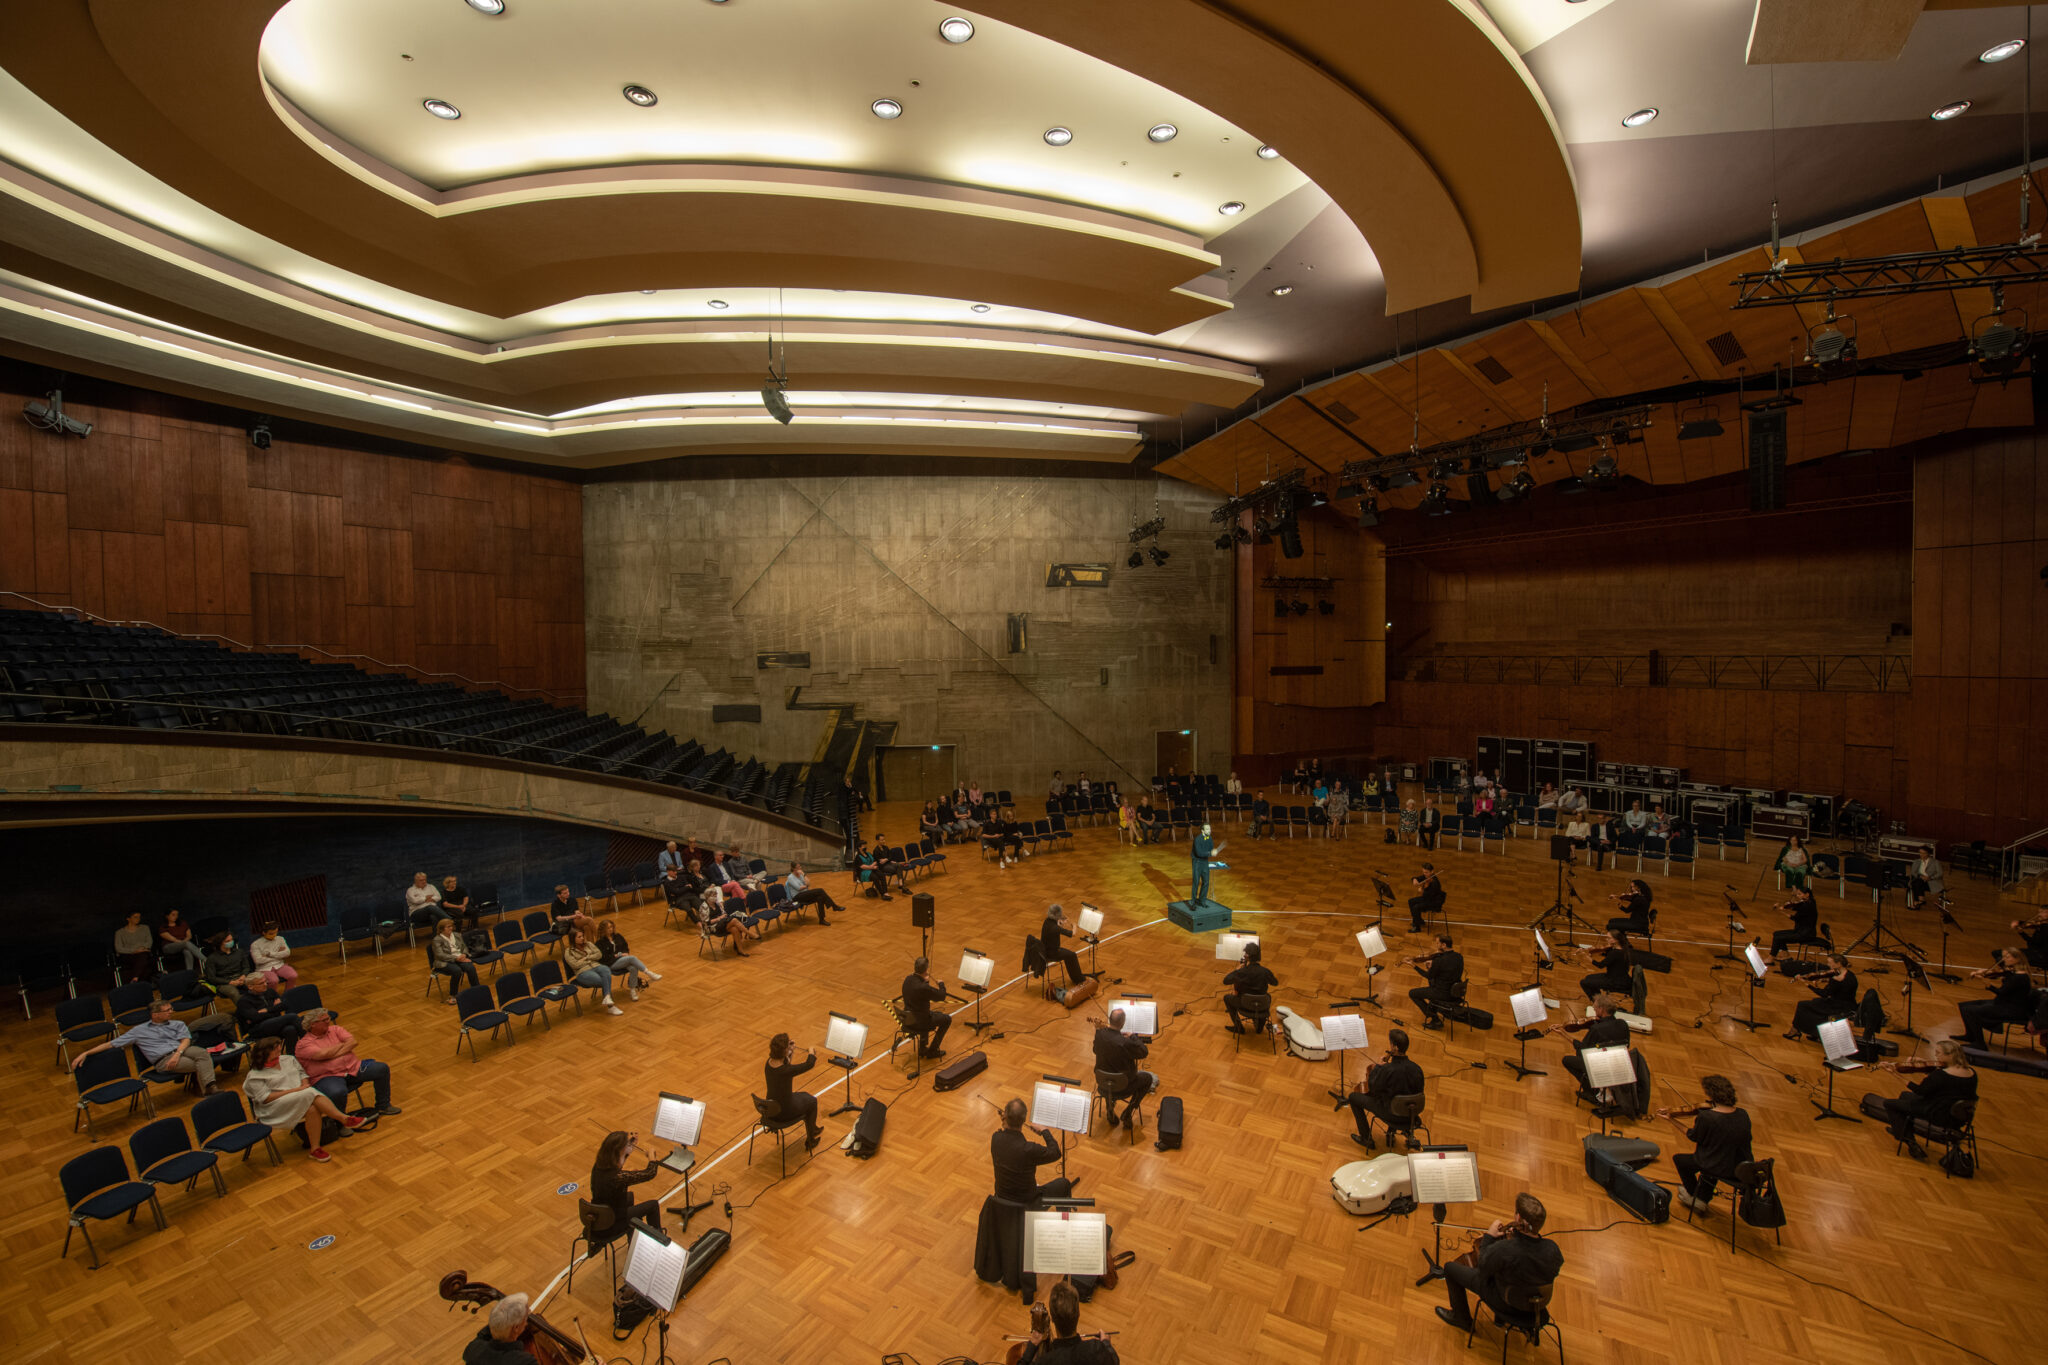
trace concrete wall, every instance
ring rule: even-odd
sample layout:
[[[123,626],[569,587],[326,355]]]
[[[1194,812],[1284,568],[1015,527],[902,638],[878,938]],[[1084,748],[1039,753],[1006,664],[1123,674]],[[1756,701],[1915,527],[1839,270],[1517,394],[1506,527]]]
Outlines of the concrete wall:
[[[1196,729],[1200,767],[1216,771],[1228,766],[1232,555],[1213,549],[1212,494],[1174,483],[1020,475],[625,481],[585,486],[586,611],[591,708],[768,759],[812,759],[822,750],[831,712],[786,709],[791,690],[802,687],[802,701],[845,703],[862,719],[899,722],[896,743],[957,745],[961,777],[1020,792],[1039,789],[1053,768],[1142,780],[1153,772],[1155,730]],[[1168,524],[1166,566],[1125,567],[1132,516],[1152,517],[1155,493]],[[1052,562],[1109,562],[1108,589],[1046,588],[1046,567]],[[712,724],[714,704],[759,702],[761,723]],[[809,670],[757,669],[757,652],[809,651]],[[1028,651],[1006,653],[1009,614],[1029,614]]]

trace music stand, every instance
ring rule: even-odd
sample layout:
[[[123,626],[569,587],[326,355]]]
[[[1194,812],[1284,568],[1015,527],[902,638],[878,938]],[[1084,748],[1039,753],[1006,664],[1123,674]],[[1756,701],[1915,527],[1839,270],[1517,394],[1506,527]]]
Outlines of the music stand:
[[[1107,1013],[1123,1010],[1126,1016],[1125,1027],[1120,1031],[1126,1035],[1149,1039],[1156,1037],[1158,1030],[1157,1004],[1150,994],[1131,992],[1125,997],[1108,1001]]]
[[[981,1017],[981,1001],[992,978],[993,962],[988,956],[972,948],[963,949],[959,970],[961,988],[974,993],[975,1017],[968,1025],[971,1031],[977,1032],[993,1026],[991,1021],[983,1021]]]
[[[1924,957],[1921,951],[1884,923],[1886,893],[1898,884],[1904,873],[1887,862],[1879,862],[1874,868],[1875,909],[1872,924],[1843,952],[1851,956],[1867,946],[1873,954],[1882,957],[1890,956],[1896,951],[1908,951],[1917,957]],[[1866,969],[1872,973],[1881,973],[1889,970],[1881,965]]]
[[[1219,933],[1215,947],[1215,960],[1243,963],[1246,947],[1258,946],[1260,939],[1256,933],[1226,932]]]
[[[1913,1027],[1912,1015],[1914,990],[1916,985],[1922,989],[1931,989],[1931,984],[1922,962],[1905,953],[1895,953],[1896,958],[1904,965],[1908,978],[1902,989],[1906,1004],[1905,1027],[1886,1030],[1891,1034],[1922,1040],[1922,1036]]]
[[[1960,930],[1960,925],[1950,911],[1948,900],[1945,895],[1936,901],[1940,919],[1942,942],[1940,967],[1933,975],[1947,983],[1953,984],[1958,982],[1963,978],[1947,970],[1947,951],[1950,929]]]
[[[867,1039],[867,1027],[853,1017],[833,1011],[829,1016],[826,1047],[836,1055],[828,1059],[828,1063],[845,1070],[845,1101],[826,1117],[836,1117],[844,1114],[861,1112],[861,1107],[851,1100],[851,1078]]]
[[[1623,1087],[1633,1087],[1637,1081],[1630,1048],[1626,1043],[1580,1050],[1579,1056],[1585,1068],[1586,1082],[1589,1089],[1613,1091]],[[1595,1114],[1600,1123],[1601,1136],[1608,1136],[1607,1121],[1615,1110],[1610,1096],[1609,1102],[1595,1106]]]
[[[1362,1016],[1355,1014],[1334,1014],[1321,1017],[1320,1023],[1326,1050],[1333,1051],[1338,1055],[1340,1064],[1340,1084],[1338,1089],[1326,1092],[1341,1103],[1348,1099],[1348,1087],[1345,1081],[1345,1053],[1354,1049],[1365,1049],[1368,1045],[1367,1031]],[[1333,1003],[1332,1009],[1342,1007]]]
[[[1409,1154],[1408,1162],[1412,1197],[1418,1202],[1432,1205],[1435,1253],[1422,1252],[1429,1267],[1415,1283],[1418,1287],[1444,1277],[1441,1240],[1447,1205],[1451,1203],[1475,1203],[1482,1197],[1476,1155],[1463,1146],[1427,1147]]]
[[[1085,1084],[1077,1079],[1045,1074],[1034,1086],[1030,1120],[1033,1125],[1063,1133],[1087,1134],[1091,1125],[1093,1100]],[[1067,1145],[1064,1136],[1060,1139],[1061,1175],[1066,1178],[1065,1158]]]
[[[1385,912],[1395,906],[1396,902],[1395,894],[1390,886],[1384,879],[1385,872],[1377,872],[1370,879],[1375,890],[1376,902],[1376,914],[1373,927],[1381,927]]]
[[[1383,969],[1372,960],[1386,953],[1387,949],[1380,926],[1376,924],[1354,935],[1368,963],[1368,987],[1372,985],[1371,978]],[[1363,1000],[1377,1006],[1377,992],[1369,989]]]
[[[658,1164],[684,1177],[685,1202],[680,1211],[683,1229],[687,1229],[689,1219],[697,1212],[710,1206],[710,1201],[692,1203],[690,1195],[690,1181],[696,1158],[693,1148],[701,1140],[706,1104],[687,1096],[660,1091],[657,1101],[657,1111],[651,1130],[653,1136],[672,1143],[672,1151]]]
[[[1060,1206],[1043,1210],[1029,1210],[1024,1213],[1023,1270],[1034,1275],[1066,1276],[1075,1275],[1103,1275],[1107,1269],[1108,1228],[1105,1214],[1089,1212],[1073,1206],[1078,1201],[1047,1201]]]
[[[1097,968],[1097,952],[1100,932],[1103,924],[1103,914],[1096,906],[1083,902],[1076,919],[1077,928],[1085,935],[1090,949],[1089,969],[1083,976],[1092,979],[1099,979],[1105,974]]]
[[[1748,1009],[1747,1018],[1724,1013],[1721,1017],[1738,1023],[1752,1031],[1764,1026],[1763,1022],[1756,1019],[1754,1004],[1756,990],[1768,973],[1769,965],[1764,962],[1755,942],[1745,946],[1745,956],[1750,969],[1748,976]]]
[[[1854,1058],[1858,1048],[1849,1019],[1844,1018],[1821,1022],[1817,1031],[1826,1055],[1824,1066],[1828,1074],[1827,1102],[1811,1101],[1819,1111],[1813,1118],[1818,1121],[1830,1118],[1857,1123],[1861,1123],[1861,1118],[1836,1111],[1831,1107],[1835,1073],[1860,1069],[1863,1064]]]
[[[621,1282],[650,1308],[657,1318],[659,1347],[656,1365],[667,1362],[666,1345],[669,1317],[677,1304],[688,1262],[688,1251],[658,1229],[636,1220],[629,1223],[629,1246]]]
[[[1723,953],[1716,955],[1717,959],[1725,961],[1743,961],[1742,956],[1736,952],[1734,947],[1735,935],[1744,929],[1739,919],[1741,908],[1732,893],[1732,888],[1724,885],[1724,899],[1727,909],[1727,944]],[[1720,970],[1717,966],[1712,970]]]
[[[1526,1049],[1528,1041],[1541,1036],[1541,1026],[1547,1019],[1540,984],[1510,995],[1509,1000],[1517,1028],[1515,1036],[1520,1045],[1519,1061],[1507,1063],[1518,1081],[1527,1077],[1548,1075],[1548,1071],[1526,1067]]]

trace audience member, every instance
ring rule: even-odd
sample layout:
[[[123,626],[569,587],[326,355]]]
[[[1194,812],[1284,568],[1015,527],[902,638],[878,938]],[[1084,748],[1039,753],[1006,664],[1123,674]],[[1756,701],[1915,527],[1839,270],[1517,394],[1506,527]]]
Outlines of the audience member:
[[[359,1058],[355,1039],[349,1031],[334,1023],[330,1011],[315,1008],[304,1017],[305,1032],[292,1049],[316,1088],[339,1108],[345,1107],[353,1081],[368,1081],[373,1087],[373,1111],[380,1116],[396,1116],[403,1111],[390,1103],[390,1067],[381,1061]]]
[[[1590,863],[1594,870],[1602,870],[1607,858],[1616,852],[1616,829],[1606,814],[1599,814],[1594,819],[1589,837]]]
[[[261,1038],[251,1045],[251,1068],[242,1086],[253,1118],[276,1131],[301,1126],[312,1160],[325,1163],[331,1157],[321,1144],[322,1120],[332,1118],[349,1131],[362,1129],[370,1120],[344,1114],[327,1096],[316,1090],[301,1063],[283,1051],[282,1040],[274,1036]]]
[[[1410,844],[1416,843],[1419,837],[1420,815],[1416,801],[1410,797],[1405,803],[1399,817],[1397,829],[1400,842]]]
[[[233,1006],[239,997],[241,982],[252,973],[253,965],[247,951],[239,946],[231,933],[221,933],[209,940],[209,948],[202,970],[202,980],[213,992]]]
[[[657,868],[659,875],[666,877],[672,873],[679,873],[687,867],[687,861],[683,856],[676,840],[667,840],[663,853],[657,858]]]
[[[920,812],[919,821],[920,837],[937,843],[944,839],[946,834],[945,822],[940,815],[935,801],[927,799]]]
[[[1785,885],[1794,890],[1805,888],[1810,869],[1810,857],[1800,837],[1796,834],[1789,837],[1777,858],[1774,867],[1783,874]]]
[[[1556,809],[1561,795],[1552,783],[1545,781],[1541,785],[1537,795],[1536,805],[1539,810],[1546,809]]]
[[[1582,815],[1588,810],[1589,804],[1584,794],[1574,786],[1568,786],[1558,799],[1557,808],[1561,815]]]
[[[819,924],[830,924],[825,911],[843,911],[844,907],[835,902],[828,892],[810,885],[801,864],[792,862],[782,884],[792,907],[816,907]]]
[[[448,915],[461,923],[474,923],[477,917],[471,908],[471,897],[469,892],[461,887],[456,876],[450,875],[443,878],[441,889],[440,913]],[[431,922],[439,916],[430,916],[419,921],[420,926]]]
[[[611,971],[603,964],[601,951],[580,928],[572,927],[564,943],[564,969],[576,986],[602,992],[602,1003],[609,1013],[619,1016],[625,1012],[616,1005],[611,989]]]
[[[435,935],[429,942],[429,952],[433,970],[448,977],[448,1003],[454,1004],[458,981],[465,977],[468,985],[473,987],[480,984],[476,967],[468,953],[467,945],[457,933],[454,921],[444,917],[438,921]]]
[[[126,916],[125,923],[114,932],[113,948],[122,971],[132,980],[152,980],[157,973],[156,935],[143,921],[143,914],[139,911],[129,911]]]
[[[1591,846],[1592,831],[1583,811],[1574,811],[1564,829],[1564,834],[1574,851],[1587,850]]]
[[[1263,837],[1269,837],[1272,831],[1271,806],[1264,792],[1260,791],[1255,794],[1252,810],[1250,837],[1255,840]]]
[[[430,883],[427,874],[423,872],[416,872],[410,886],[406,888],[404,896],[409,922],[417,927],[430,923],[440,915],[441,892]]]
[[[1239,795],[1242,791],[1242,785],[1235,771],[1231,770],[1228,775],[1224,788],[1227,795]]]
[[[220,1089],[215,1080],[213,1059],[204,1047],[196,1046],[187,1025],[173,1017],[174,1001],[158,1000],[152,1003],[148,1020],[102,1043],[73,1055],[71,1064],[74,1071],[89,1056],[116,1048],[134,1047],[148,1068],[165,1073],[191,1074],[204,1095]]]
[[[194,970],[203,970],[206,956],[201,946],[194,941],[191,927],[184,922],[181,912],[175,908],[165,911],[165,921],[156,931],[160,955],[178,954],[182,956],[187,967]]]
[[[1650,816],[1644,811],[1641,800],[1632,801],[1630,808],[1622,817],[1622,823],[1632,833],[1640,835],[1646,831],[1650,823]]]
[[[1345,782],[1339,780],[1331,790],[1325,807],[1328,837],[1345,837],[1350,807],[1350,797],[1348,787]]]
[[[606,919],[599,924],[597,937],[594,941],[599,953],[600,961],[614,977],[628,975],[629,999],[637,1001],[642,986],[661,980],[661,974],[652,971],[636,956],[632,955],[624,935],[617,930],[614,920]]]
[[[1441,818],[1435,796],[1426,796],[1417,818],[1417,842],[1419,847],[1431,850],[1436,850]]]
[[[287,1049],[293,1048],[303,1032],[298,1016],[285,1008],[281,995],[270,986],[262,973],[252,971],[240,981],[240,993],[235,1003],[235,1015],[244,1037],[252,1041],[261,1037],[275,1036],[282,1039]]]
[[[581,903],[567,884],[558,884],[554,889],[554,893],[547,907],[551,922],[558,932],[565,922],[573,921],[580,912]]]
[[[265,978],[267,984],[273,988],[292,985],[298,981],[298,972],[285,961],[291,954],[290,945],[283,939],[277,921],[263,923],[260,934],[250,943],[249,953],[254,970]]]

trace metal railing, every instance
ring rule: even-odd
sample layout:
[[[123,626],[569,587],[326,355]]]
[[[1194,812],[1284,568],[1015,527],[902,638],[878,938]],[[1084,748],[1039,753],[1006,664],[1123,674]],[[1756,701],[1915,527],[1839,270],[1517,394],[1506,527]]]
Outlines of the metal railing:
[[[1407,660],[1402,672],[1403,681],[1502,684],[1623,686],[1745,690],[1902,693],[1911,691],[1911,660],[1905,655],[1860,654],[1772,655],[1705,654],[1659,655],[1654,671],[1650,655],[1520,655],[1439,655]]]
[[[2030,833],[1997,850],[1998,864],[1998,875],[2001,891],[2011,890],[2027,879],[2020,876],[2019,871],[2021,861],[2026,847],[2048,843],[2048,827]]]

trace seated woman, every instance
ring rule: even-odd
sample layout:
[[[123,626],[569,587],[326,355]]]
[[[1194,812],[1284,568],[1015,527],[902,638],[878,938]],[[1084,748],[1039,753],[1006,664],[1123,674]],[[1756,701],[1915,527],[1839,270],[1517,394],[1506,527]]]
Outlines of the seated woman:
[[[599,953],[601,963],[615,977],[628,974],[629,998],[638,1001],[640,986],[663,979],[660,974],[652,971],[637,957],[630,954],[627,939],[617,930],[614,920],[606,919],[598,925],[598,936],[594,941]]]
[[[250,1069],[242,1089],[254,1120],[277,1130],[300,1126],[312,1159],[324,1163],[331,1158],[320,1142],[323,1119],[334,1119],[351,1131],[364,1127],[368,1120],[344,1114],[328,1097],[316,1090],[300,1062],[284,1050],[281,1038],[273,1036],[258,1039],[250,1048]]]
[[[455,923],[452,919],[444,917],[437,922],[435,936],[429,941],[429,952],[433,970],[447,976],[449,985],[448,1002],[454,1005],[457,983],[466,977],[468,986],[476,986],[480,984],[476,967],[468,952],[466,941],[457,933]]]
[[[812,1069],[816,1061],[815,1050],[810,1050],[805,1061],[800,1064],[790,1063],[791,1043],[787,1033],[779,1033],[770,1040],[769,1056],[764,1068],[766,1094],[764,1098],[774,1107],[771,1116],[786,1118],[801,1117],[806,1127],[805,1150],[814,1149],[821,1139],[822,1129],[817,1121],[817,1097],[809,1092],[793,1090],[794,1078]]]
[[[1916,1159],[1926,1159],[1926,1150],[1917,1140],[1915,1121],[1924,1120],[1934,1127],[1953,1124],[1955,1103],[1976,1100],[1978,1080],[1976,1071],[1967,1064],[1960,1041],[1945,1038],[1933,1044],[1935,1069],[1900,1095],[1882,1101],[1891,1134],[1906,1147],[1907,1152]],[[1894,1073],[1903,1073],[1904,1068],[1891,1060],[1880,1064]]]
[[[151,980],[157,975],[156,935],[143,921],[142,911],[132,911],[127,914],[125,922],[114,934],[113,948],[122,971],[129,980]]]
[[[1420,825],[1420,813],[1414,799],[1410,798],[1405,803],[1398,820],[1399,842],[1413,844],[1417,842]]]
[[[1612,896],[1622,914],[1606,922],[1605,929],[1612,931],[1646,936],[1650,933],[1649,916],[1653,893],[1646,881],[1640,878],[1631,878],[1625,893]]]
[[[202,971],[202,981],[219,997],[228,1001],[231,1006],[238,1000],[241,982],[253,972],[253,964],[246,949],[239,947],[231,933],[221,933],[210,940]]]
[[[249,955],[255,972],[262,974],[272,990],[297,983],[298,973],[285,961],[291,954],[291,947],[282,937],[277,923],[272,921],[264,923],[260,935],[249,945]]]
[[[580,928],[572,926],[564,943],[564,970],[578,987],[602,991],[602,1004],[612,1015],[620,1015],[624,1012],[616,1005],[611,992],[611,972],[603,963],[600,950]]]
[[[661,1208],[658,1200],[633,1201],[633,1187],[653,1178],[662,1168],[650,1151],[648,1164],[636,1170],[625,1169],[625,1159],[639,1149],[636,1134],[614,1130],[600,1144],[590,1176],[590,1202],[610,1209],[614,1216],[610,1227],[591,1235],[593,1250],[627,1233],[631,1222],[638,1222],[661,1230]]]
[[[920,813],[920,837],[931,840],[936,844],[944,838],[945,832],[944,824],[935,802],[927,799]]]
[[[203,971],[206,953],[194,939],[191,927],[185,923],[179,910],[173,908],[165,912],[164,922],[156,931],[158,951],[161,956],[177,955],[183,958],[182,967]]]
[[[1816,944],[1832,948],[1830,937],[1818,931],[1818,906],[1813,889],[1809,886],[1801,886],[1788,901],[1777,907],[1787,913],[1791,923],[1791,928],[1774,932],[1769,953],[1773,960],[1788,947],[1803,944]]]
[[[1591,827],[1583,812],[1573,812],[1570,820],[1564,828],[1564,834],[1575,852],[1588,849],[1591,841]]]
[[[476,917],[471,908],[471,894],[460,885],[457,877],[451,875],[443,878],[441,890],[441,913],[449,916],[466,926],[475,922]]]
[[[1804,985],[1815,992],[1815,998],[1799,1003],[1794,1010],[1791,1028],[1784,1036],[1791,1041],[1804,1037],[1818,1038],[1818,1028],[1824,1022],[1849,1016],[1855,1010],[1857,998],[1857,979],[1844,955],[1830,951],[1825,958],[1826,968],[1803,978]]]
[[[1604,993],[1626,1000],[1632,992],[1632,955],[1627,945],[1626,935],[1620,930],[1609,928],[1606,934],[1606,942],[1597,952],[1596,971],[1581,979],[1582,989],[1589,1001]]]
[[[1809,855],[1799,835],[1791,835],[1774,863],[1774,868],[1782,874],[1786,886],[1793,890],[1804,889],[1811,869]]]

